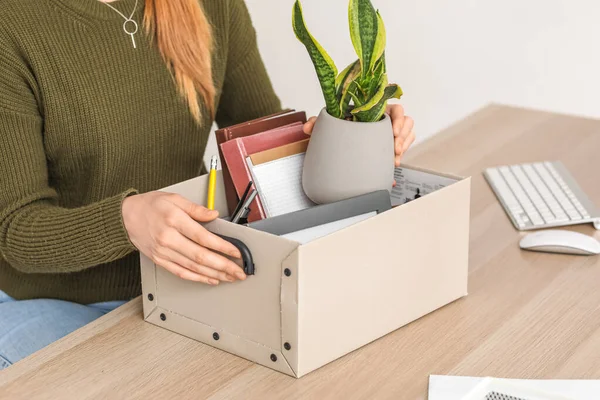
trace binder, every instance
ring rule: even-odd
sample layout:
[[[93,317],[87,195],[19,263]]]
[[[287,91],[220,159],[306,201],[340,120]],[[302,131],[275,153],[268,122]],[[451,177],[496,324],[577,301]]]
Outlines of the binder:
[[[321,226],[335,222],[370,213],[379,214],[388,210],[392,207],[389,193],[386,189],[333,203],[319,205],[306,209],[247,224],[250,228],[280,236]]]

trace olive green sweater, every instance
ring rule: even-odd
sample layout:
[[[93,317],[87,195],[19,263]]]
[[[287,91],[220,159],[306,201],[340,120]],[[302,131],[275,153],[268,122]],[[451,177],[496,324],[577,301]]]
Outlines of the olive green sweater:
[[[151,191],[197,176],[201,170],[203,155],[213,121],[205,118],[201,125],[195,123],[156,47],[146,38],[141,25],[144,0],[140,0],[134,19],[140,22],[140,32],[136,35],[137,49],[133,48],[131,38],[123,32],[123,17],[96,0],[0,0],[0,290],[18,299],[37,298],[55,298],[84,303],[133,298],[141,293],[139,259],[123,225],[121,211],[122,200],[129,194]],[[217,90],[217,123],[221,127],[278,111],[280,107],[257,49],[255,32],[243,0],[203,0],[205,11],[215,31],[214,79]],[[135,0],[122,0],[110,3],[128,16],[134,8]]]

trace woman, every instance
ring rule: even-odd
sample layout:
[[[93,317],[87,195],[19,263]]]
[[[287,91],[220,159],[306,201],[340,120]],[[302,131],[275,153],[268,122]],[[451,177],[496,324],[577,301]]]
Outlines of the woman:
[[[241,257],[235,247],[203,229],[196,221],[205,222],[217,218],[217,214],[175,195],[154,190],[197,176],[213,120],[222,127],[279,111],[280,107],[258,52],[254,30],[244,0],[172,0],[122,0],[113,2],[92,0],[2,0],[0,19],[0,272],[0,368],[7,366],[139,295],[141,291],[137,250],[147,255],[160,266],[182,278],[211,285],[246,279],[238,265],[215,252]],[[396,163],[414,140],[411,121],[400,106],[390,107],[396,138]],[[304,127],[310,133],[314,119]]]

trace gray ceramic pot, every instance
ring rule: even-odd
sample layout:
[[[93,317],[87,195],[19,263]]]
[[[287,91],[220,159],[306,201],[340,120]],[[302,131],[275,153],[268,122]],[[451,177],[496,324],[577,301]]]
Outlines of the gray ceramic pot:
[[[371,123],[352,122],[335,118],[328,114],[326,110],[322,110],[316,122],[308,147],[304,163],[302,182],[305,193],[316,204],[325,204],[384,189],[391,190],[394,177],[394,140],[391,120],[387,113],[382,121]]]

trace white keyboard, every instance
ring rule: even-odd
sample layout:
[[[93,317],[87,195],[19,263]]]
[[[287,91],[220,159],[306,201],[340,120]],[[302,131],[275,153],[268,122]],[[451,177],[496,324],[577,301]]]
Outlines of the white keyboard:
[[[587,223],[592,223],[600,221],[600,215],[593,204],[579,187],[566,168],[559,162],[542,162],[536,163],[497,167],[485,169],[484,175],[511,219],[516,228],[520,230],[527,230]]]

